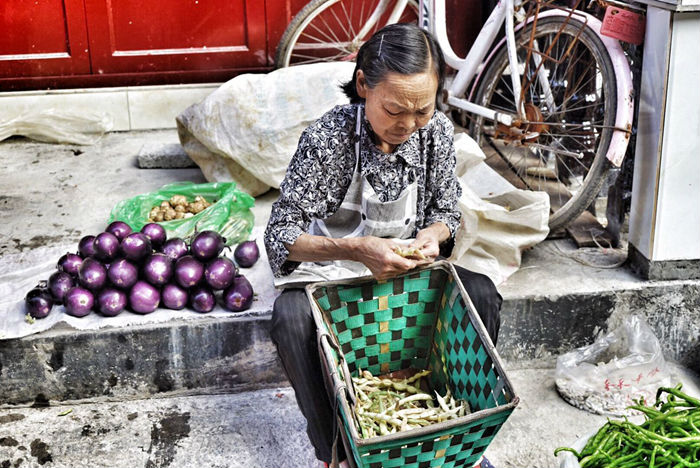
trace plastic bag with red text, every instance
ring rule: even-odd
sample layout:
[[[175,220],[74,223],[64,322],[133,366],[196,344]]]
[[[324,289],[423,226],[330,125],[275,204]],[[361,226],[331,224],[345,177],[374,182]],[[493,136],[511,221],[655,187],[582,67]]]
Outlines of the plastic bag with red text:
[[[622,416],[633,414],[626,408],[637,400],[654,401],[657,387],[670,385],[670,371],[663,356],[660,344],[654,333],[645,321],[638,315],[627,316],[620,326],[600,337],[590,345],[576,349],[558,357],[555,374],[556,387],[560,395],[570,404],[593,413]]]

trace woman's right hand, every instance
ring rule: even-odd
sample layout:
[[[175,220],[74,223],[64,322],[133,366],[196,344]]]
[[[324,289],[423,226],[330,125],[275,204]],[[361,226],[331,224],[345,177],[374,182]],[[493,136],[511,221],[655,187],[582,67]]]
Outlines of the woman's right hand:
[[[353,260],[363,263],[371,272],[376,279],[381,280],[387,279],[406,272],[424,263],[418,260],[403,257],[395,252],[396,244],[393,240],[370,236],[354,238],[352,246],[353,254]]]

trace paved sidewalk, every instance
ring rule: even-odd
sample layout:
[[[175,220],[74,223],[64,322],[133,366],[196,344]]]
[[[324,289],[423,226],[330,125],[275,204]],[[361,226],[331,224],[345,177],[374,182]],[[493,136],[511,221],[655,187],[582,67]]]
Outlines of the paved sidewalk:
[[[190,468],[194,467],[249,468],[315,468],[315,460],[305,432],[305,421],[298,410],[291,387],[281,387],[242,393],[154,398],[140,400],[87,402],[38,408],[13,408],[0,410],[0,467],[86,468]],[[591,414],[568,405],[558,395],[554,386],[554,369],[546,368],[508,369],[508,375],[521,401],[487,450],[487,456],[497,468],[556,468],[560,463],[553,455],[554,448],[572,444],[580,437],[589,435],[605,422],[605,416]],[[700,396],[697,377],[681,370],[677,372],[684,383],[684,390]]]
[[[141,400],[57,405],[45,408],[14,408],[0,411],[0,466],[32,466],[76,468],[196,467],[259,468],[315,468],[312,449],[305,435],[305,423],[297,408],[292,389],[285,387],[234,394],[153,398]],[[605,418],[574,409],[559,398],[553,388],[551,369],[527,369],[508,372],[522,401],[488,449],[488,455],[496,467],[551,468],[557,463],[552,453],[557,446],[570,443],[602,424]]]

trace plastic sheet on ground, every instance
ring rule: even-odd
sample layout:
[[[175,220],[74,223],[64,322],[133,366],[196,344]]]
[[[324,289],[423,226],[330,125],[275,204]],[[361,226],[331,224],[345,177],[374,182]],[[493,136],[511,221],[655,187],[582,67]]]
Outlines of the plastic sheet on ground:
[[[58,259],[67,252],[75,252],[78,247],[74,244],[60,246],[44,247],[17,254],[6,255],[0,258],[0,314],[0,340],[18,338],[41,332],[61,325],[80,330],[94,330],[103,328],[160,323],[178,320],[195,320],[205,318],[219,318],[260,314],[269,312],[275,299],[279,293],[272,285],[272,275],[264,248],[260,248],[261,256],[253,267],[239,269],[247,277],[253,286],[256,296],[250,309],[242,312],[231,312],[224,309],[219,303],[212,312],[203,314],[186,309],[177,311],[159,308],[152,313],[144,315],[133,313],[127,310],[115,317],[104,317],[93,311],[87,317],[78,318],[66,314],[62,305],[55,305],[52,311],[46,318],[37,320],[31,323],[25,320],[24,295],[41,280],[45,280],[55,271]],[[250,238],[262,242],[262,228],[255,228]],[[233,253],[226,253],[230,258]]]
[[[0,141],[13,136],[24,136],[39,141],[51,143],[62,143],[88,145],[96,143],[104,134],[112,129],[113,123],[109,114],[97,112],[91,113],[83,112],[79,113],[51,108],[37,112],[27,112],[12,119],[0,123]]]

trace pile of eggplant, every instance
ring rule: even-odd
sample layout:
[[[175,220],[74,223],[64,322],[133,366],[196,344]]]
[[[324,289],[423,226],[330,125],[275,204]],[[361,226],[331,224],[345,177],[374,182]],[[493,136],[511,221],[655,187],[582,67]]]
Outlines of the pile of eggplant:
[[[259,250],[255,241],[245,241],[236,246],[232,259],[223,254],[227,241],[218,232],[209,230],[196,233],[191,239],[173,238],[168,239],[164,228],[156,223],[148,223],[138,232],[133,232],[129,224],[117,220],[96,236],[88,235],[80,240],[77,253],[67,253],[58,260],[56,271],[26,294],[25,303],[28,320],[45,318],[56,304],[63,304],[67,314],[81,318],[95,311],[104,316],[115,316],[126,310],[139,314],[148,314],[160,307],[175,310],[188,307],[197,312],[204,313],[212,311],[218,302],[227,310],[238,312],[250,308],[254,298],[254,288],[238,268],[250,268],[259,259]]]

